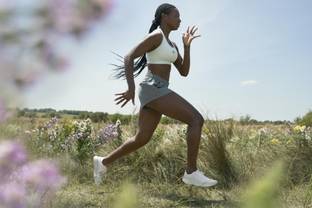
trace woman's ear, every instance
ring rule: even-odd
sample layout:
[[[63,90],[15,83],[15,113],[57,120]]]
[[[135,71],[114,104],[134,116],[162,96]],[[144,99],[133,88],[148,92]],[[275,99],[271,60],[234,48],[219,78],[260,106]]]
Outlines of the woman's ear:
[[[165,13],[161,13],[161,18],[165,18],[167,15]]]

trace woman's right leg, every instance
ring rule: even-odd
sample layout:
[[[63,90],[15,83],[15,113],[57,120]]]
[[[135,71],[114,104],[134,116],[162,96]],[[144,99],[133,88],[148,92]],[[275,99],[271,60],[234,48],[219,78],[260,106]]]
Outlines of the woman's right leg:
[[[147,107],[144,107],[140,110],[139,115],[139,121],[138,123],[139,127],[138,131],[134,137],[130,138],[126,141],[123,144],[113,151],[103,159],[102,163],[106,166],[108,165],[117,159],[136,150],[141,147],[148,143],[152,136],[161,118],[162,114],[152,109]]]
[[[199,149],[202,127],[204,122],[204,118],[197,109],[182,97],[175,92],[171,92],[171,93],[154,100],[147,104],[147,107],[151,108],[158,112],[160,112],[165,115],[183,122],[188,124],[187,133],[187,165],[186,172],[189,173],[194,172],[197,168],[197,160]]]

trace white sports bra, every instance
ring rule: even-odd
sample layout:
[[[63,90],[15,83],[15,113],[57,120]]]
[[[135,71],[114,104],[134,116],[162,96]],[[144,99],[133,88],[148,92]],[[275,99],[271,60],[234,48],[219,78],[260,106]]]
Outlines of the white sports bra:
[[[159,27],[153,31],[153,32],[148,35],[150,35],[160,30],[163,35],[163,38],[161,43],[158,47],[151,51],[146,53],[147,64],[170,64],[175,62],[178,56],[178,53],[176,48],[174,47],[176,46],[171,46],[168,42],[160,27]]]

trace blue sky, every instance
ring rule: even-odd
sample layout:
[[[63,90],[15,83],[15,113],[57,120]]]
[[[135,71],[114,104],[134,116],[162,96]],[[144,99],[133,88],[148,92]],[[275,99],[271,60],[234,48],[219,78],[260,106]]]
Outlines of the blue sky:
[[[169,87],[190,102],[205,116],[223,118],[232,117],[237,118],[247,114],[258,120],[292,120],[298,116],[302,116],[312,108],[312,98],[311,94],[312,84],[312,40],[312,1],[304,0],[299,1],[283,0],[271,1],[267,0],[259,1],[200,0],[194,1],[179,0],[166,2],[176,5],[180,12],[182,21],[179,30],[171,33],[169,38],[176,43],[183,55],[183,47],[181,38],[188,25],[198,25],[198,32],[201,36],[193,41],[191,48],[191,66],[189,76],[181,77],[176,69],[172,67]],[[67,54],[71,61],[71,66],[65,73],[49,74],[25,93],[24,98],[24,106],[32,108],[43,108],[50,107],[58,110],[69,109],[129,114],[138,112],[139,102],[136,92],[135,106],[130,102],[123,108],[114,104],[114,94],[127,90],[127,84],[125,80],[114,80],[110,78],[112,71],[109,63],[116,63],[115,56],[109,51],[113,51],[124,55],[143,39],[147,33],[158,5],[165,2],[156,0],[152,1],[137,0],[129,1],[117,0],[114,4],[113,10],[103,21],[98,23],[85,40],[77,41],[66,39],[58,44],[61,53]],[[136,84],[143,80],[144,72],[135,79]]]

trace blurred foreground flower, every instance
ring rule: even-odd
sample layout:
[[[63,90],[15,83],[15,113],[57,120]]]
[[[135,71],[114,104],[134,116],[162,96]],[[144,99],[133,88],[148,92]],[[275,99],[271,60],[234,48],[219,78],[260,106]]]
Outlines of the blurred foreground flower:
[[[0,31],[0,94],[2,90],[13,96],[17,96],[27,87],[34,84],[44,75],[46,75],[47,70],[62,71],[70,65],[70,61],[67,54],[63,53],[61,49],[63,40],[70,38],[78,41],[87,36],[89,31],[111,11],[114,0],[67,0],[25,1],[6,1],[0,0],[0,20],[1,24]]]
[[[27,155],[26,151],[22,145],[16,141],[4,141],[0,143],[0,174],[1,178],[0,183],[0,201],[1,207],[9,208],[22,207],[43,207],[43,203],[51,200],[57,190],[66,182],[66,178],[60,175],[58,168],[54,162],[49,160],[40,160],[27,162]]]
[[[122,184],[121,189],[121,191],[115,198],[114,208],[133,208],[138,207],[137,192],[136,186],[130,182],[126,181]]]
[[[14,141],[4,141],[0,143],[0,183],[7,181],[11,173],[17,168],[25,163],[27,159],[27,155],[25,149],[18,143]]]
[[[273,166],[262,178],[263,179],[258,179],[251,184],[247,187],[245,192],[242,196],[242,208],[273,208],[280,207],[279,195],[280,191],[279,192],[280,186],[283,178],[284,168],[284,164],[280,161],[276,161]]]
[[[45,160],[41,159],[36,161],[30,162],[22,167],[20,171],[20,175],[24,182],[28,183],[29,184],[35,188],[35,190],[41,192],[39,193],[44,193],[45,191],[49,189],[51,190],[55,190],[59,188],[65,182],[64,179],[59,173],[58,167],[56,165],[53,161]]]

